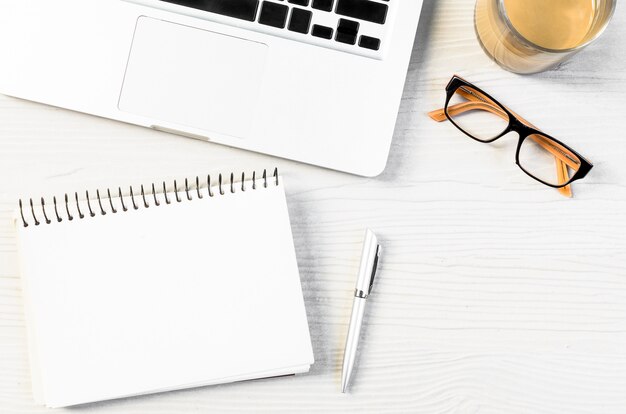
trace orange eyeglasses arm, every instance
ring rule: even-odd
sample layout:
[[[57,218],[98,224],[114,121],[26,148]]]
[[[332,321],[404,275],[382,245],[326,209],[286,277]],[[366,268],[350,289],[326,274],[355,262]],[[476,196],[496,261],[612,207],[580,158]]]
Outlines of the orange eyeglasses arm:
[[[575,161],[576,155],[572,154],[565,148],[557,147],[546,139],[538,135],[531,135],[530,138],[555,157],[557,172],[557,177],[560,183],[565,183],[569,181],[568,166],[574,169],[579,168]],[[453,116],[473,110],[485,110],[494,114],[508,121],[508,115],[498,106],[482,100],[472,94],[459,89],[457,92],[469,101],[457,104],[448,107],[448,115]],[[444,107],[428,114],[432,119],[438,122],[442,122],[447,120]],[[568,197],[572,197],[571,185],[567,185],[558,189],[561,194]],[[518,119],[529,127],[536,128],[532,124],[513,112],[511,111]],[[489,99],[485,96],[484,99]]]

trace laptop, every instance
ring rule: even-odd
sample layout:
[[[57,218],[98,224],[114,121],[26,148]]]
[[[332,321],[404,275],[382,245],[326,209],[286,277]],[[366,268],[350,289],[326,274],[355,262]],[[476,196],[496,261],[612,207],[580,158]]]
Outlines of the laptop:
[[[423,0],[9,0],[0,1],[0,92],[11,96],[195,138],[267,154],[363,176],[376,176],[385,169]]]

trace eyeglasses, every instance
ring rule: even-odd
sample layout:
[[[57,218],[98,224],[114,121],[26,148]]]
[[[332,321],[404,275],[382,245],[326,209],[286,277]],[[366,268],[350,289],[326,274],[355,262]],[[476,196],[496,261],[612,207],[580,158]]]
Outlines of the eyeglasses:
[[[572,196],[570,184],[585,177],[594,166],[575,151],[559,141],[541,131],[506,107],[498,102],[485,92],[470,83],[455,75],[446,87],[446,100],[445,107],[427,114],[438,123],[449,119],[460,130],[469,137],[483,143],[491,143],[511,132],[516,132],[519,136],[516,155],[516,164],[530,177],[548,186],[558,189],[560,193],[568,197]]]

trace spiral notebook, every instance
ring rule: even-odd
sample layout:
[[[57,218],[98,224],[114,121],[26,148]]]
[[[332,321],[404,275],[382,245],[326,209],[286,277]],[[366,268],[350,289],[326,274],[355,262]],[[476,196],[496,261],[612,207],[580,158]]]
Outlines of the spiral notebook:
[[[50,407],[61,407],[142,394],[237,381],[307,372],[314,361],[282,180],[275,171],[274,176],[224,177],[187,180],[170,188],[164,183],[145,188],[90,193],[21,202],[16,218],[21,274],[23,285],[34,396],[37,401]]]

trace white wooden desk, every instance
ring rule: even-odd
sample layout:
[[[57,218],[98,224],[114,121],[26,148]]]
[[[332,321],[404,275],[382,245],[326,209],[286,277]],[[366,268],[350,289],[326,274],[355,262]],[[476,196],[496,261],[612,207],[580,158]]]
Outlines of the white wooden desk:
[[[620,4],[613,23],[600,41],[554,71],[528,78],[503,71],[483,54],[475,38],[472,20],[473,0],[426,0],[387,171],[377,179],[366,179],[117,123],[1,96],[0,100],[0,414],[48,412],[32,403],[26,349],[26,338],[11,216],[18,198],[191,176],[207,173],[278,166],[285,176],[294,234],[316,359],[312,372],[304,376],[219,386],[97,404],[71,410],[76,413],[170,413],[255,411],[268,412],[367,412],[496,414],[547,413],[626,413],[626,114],[626,14]],[[424,113],[443,104],[445,84],[454,72],[481,86],[541,128],[571,145],[596,164],[589,177],[574,187],[575,199],[567,199],[528,178],[514,165],[514,139],[492,146],[472,142],[448,123],[435,124]],[[382,268],[368,314],[354,386],[350,395],[340,395],[340,367],[364,227],[372,227],[382,238],[385,247]]]

